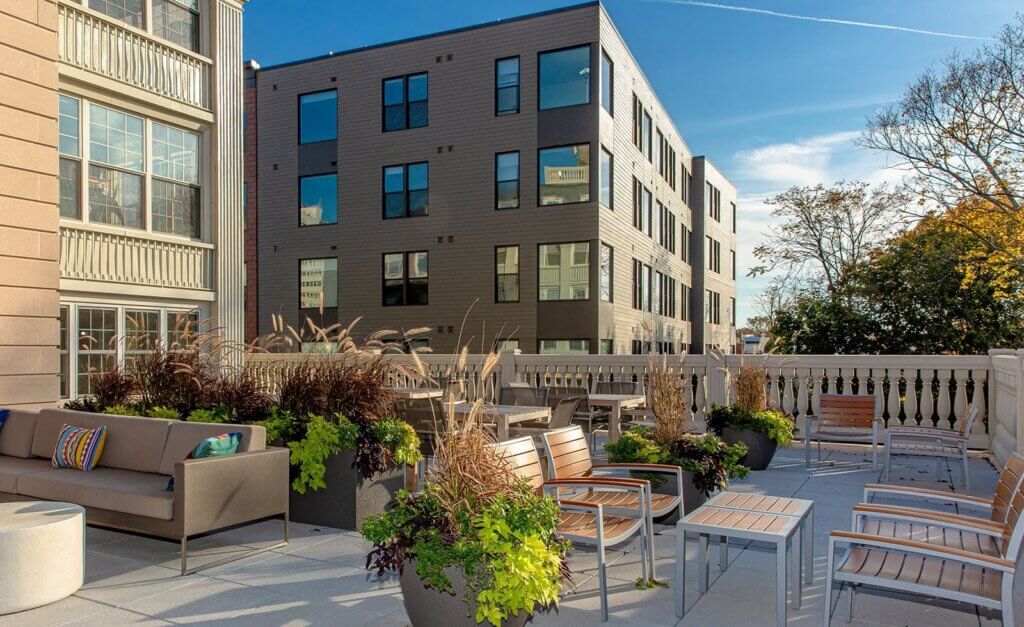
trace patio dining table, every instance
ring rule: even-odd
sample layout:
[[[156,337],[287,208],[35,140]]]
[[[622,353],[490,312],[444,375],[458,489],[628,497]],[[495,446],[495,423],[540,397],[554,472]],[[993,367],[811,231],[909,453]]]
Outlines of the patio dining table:
[[[485,417],[493,419],[496,425],[498,440],[507,440],[509,436],[509,429],[510,425],[524,422],[549,420],[551,416],[551,411],[549,407],[509,405],[499,405],[483,404],[480,411]],[[455,414],[468,414],[475,404],[462,402],[454,404]]]
[[[427,388],[393,387],[392,390],[396,397],[403,400],[416,400],[440,398],[443,396],[443,390],[439,389]]]
[[[645,395],[627,394],[588,394],[589,405],[610,409],[609,424],[609,442],[616,442],[621,434],[621,418],[622,410],[643,407],[646,403]]]

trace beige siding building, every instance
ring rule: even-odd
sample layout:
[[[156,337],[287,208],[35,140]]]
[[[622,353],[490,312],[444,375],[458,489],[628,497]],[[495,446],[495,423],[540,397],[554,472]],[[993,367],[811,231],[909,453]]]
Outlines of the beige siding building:
[[[231,0],[60,0],[5,3],[0,10],[0,81],[0,241],[0,405],[43,405],[88,392],[88,371],[107,367],[173,338],[174,327],[187,318],[214,319],[229,339],[242,340],[243,298],[241,1]]]
[[[435,352],[448,352],[467,342],[472,348],[517,347],[526,352],[610,353],[703,351],[706,345],[734,346],[729,330],[735,293],[729,251],[736,249],[729,207],[737,194],[725,178],[690,151],[602,6],[589,4],[265,68],[251,63],[247,70],[247,101],[256,115],[248,130],[247,179],[251,216],[247,236],[250,294],[247,337],[270,332],[275,313],[297,328],[307,317],[322,325],[363,317],[361,329],[430,327],[429,344]],[[702,255],[704,232],[717,239],[718,270],[708,268]],[[705,171],[713,182],[720,213],[704,212]],[[705,285],[719,296],[711,298],[705,325]]]

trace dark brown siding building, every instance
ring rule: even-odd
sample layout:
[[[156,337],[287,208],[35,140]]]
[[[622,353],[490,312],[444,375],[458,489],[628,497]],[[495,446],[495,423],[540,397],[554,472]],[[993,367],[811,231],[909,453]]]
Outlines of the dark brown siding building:
[[[736,286],[733,266],[735,188],[706,159],[692,155],[600,3],[588,4],[265,68],[247,66],[247,323],[248,337],[270,332],[274,314],[297,326],[308,316],[319,324],[363,318],[360,329],[430,327],[429,347],[447,353],[468,342],[472,350],[517,347],[526,352],[568,353],[701,352],[711,345],[732,351]]]

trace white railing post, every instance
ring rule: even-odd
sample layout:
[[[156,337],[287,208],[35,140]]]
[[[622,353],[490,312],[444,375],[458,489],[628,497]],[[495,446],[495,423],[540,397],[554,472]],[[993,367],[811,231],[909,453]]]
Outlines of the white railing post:
[[[503,387],[507,386],[519,380],[519,376],[516,370],[516,356],[521,354],[520,348],[499,353],[497,368],[499,375],[498,381],[499,385],[499,390]],[[495,397],[498,391],[496,389]]]
[[[1011,452],[1024,452],[1024,350],[995,349],[989,351],[989,401],[988,406],[990,449],[1000,465],[1005,464]]]
[[[713,351],[706,354],[707,363],[706,370],[707,389],[706,396],[708,409],[714,405],[727,405],[729,398],[727,366],[727,356],[717,351]]]

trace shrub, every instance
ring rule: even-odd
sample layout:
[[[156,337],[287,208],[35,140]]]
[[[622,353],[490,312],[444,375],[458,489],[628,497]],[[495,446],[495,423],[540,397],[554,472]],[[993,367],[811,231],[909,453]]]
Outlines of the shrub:
[[[91,393],[94,403],[88,406],[99,408],[103,408],[129,405],[133,396],[139,388],[135,379],[126,374],[125,370],[115,366],[103,371],[92,370],[88,376]]]
[[[714,405],[707,417],[708,428],[721,437],[723,429],[727,427],[739,430],[748,430],[763,433],[780,446],[787,446],[791,443],[795,429],[795,423],[790,416],[778,409],[765,409],[755,412],[748,412],[736,405],[722,406]]]

